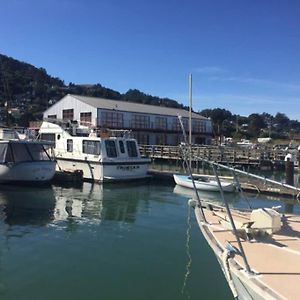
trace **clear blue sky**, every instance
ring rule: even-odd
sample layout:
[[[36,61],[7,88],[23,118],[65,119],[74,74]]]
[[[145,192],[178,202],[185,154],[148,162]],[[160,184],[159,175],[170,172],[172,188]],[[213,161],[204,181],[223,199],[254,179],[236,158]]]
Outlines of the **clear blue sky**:
[[[300,120],[300,1],[254,0],[249,1],[235,0],[196,0],[192,1],[166,0],[11,0],[0,2],[0,53],[4,54],[46,69],[49,74],[60,78],[67,83],[98,83],[123,93],[132,87],[152,95],[171,98],[188,105],[188,74],[193,73],[193,108],[197,110],[220,107],[245,116],[254,113],[268,112],[274,115],[278,112],[285,113],[289,118]]]

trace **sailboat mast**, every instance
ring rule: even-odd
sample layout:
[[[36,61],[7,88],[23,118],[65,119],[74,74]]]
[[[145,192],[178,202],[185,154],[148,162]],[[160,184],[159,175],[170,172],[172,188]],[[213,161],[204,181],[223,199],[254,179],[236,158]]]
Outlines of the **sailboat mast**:
[[[192,74],[190,74],[189,77],[189,144],[191,147],[192,141]]]

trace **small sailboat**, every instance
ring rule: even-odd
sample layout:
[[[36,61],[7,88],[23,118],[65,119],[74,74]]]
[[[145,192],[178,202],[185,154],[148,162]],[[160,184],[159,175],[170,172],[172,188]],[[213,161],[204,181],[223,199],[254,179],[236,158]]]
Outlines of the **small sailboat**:
[[[194,182],[197,190],[210,191],[216,192],[220,191],[220,189],[217,181],[208,176],[202,175],[201,176],[197,175],[193,175]],[[185,187],[190,188],[194,188],[191,176],[185,175],[181,175],[173,174],[174,181],[179,185]],[[232,182],[222,180],[221,182],[221,186],[224,192],[232,192],[236,191],[236,185]]]

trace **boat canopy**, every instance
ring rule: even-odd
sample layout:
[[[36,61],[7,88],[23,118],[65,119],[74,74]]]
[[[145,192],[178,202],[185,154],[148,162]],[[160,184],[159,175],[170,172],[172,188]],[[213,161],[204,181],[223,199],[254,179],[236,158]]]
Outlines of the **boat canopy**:
[[[50,160],[50,158],[42,144],[36,143],[25,143],[17,141],[9,141],[5,142],[0,142],[0,163],[14,162],[13,163],[29,161],[39,161]]]

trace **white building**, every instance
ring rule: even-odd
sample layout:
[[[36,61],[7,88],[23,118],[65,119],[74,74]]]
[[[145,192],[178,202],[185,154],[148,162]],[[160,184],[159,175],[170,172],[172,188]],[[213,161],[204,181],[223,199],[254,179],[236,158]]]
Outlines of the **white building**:
[[[178,119],[178,114],[182,117],[184,126],[188,135],[188,124],[189,112],[185,110],[181,109],[150,105],[100,98],[72,95],[68,94],[44,112],[44,118],[52,118],[66,120],[75,120],[84,123],[103,128],[116,129],[128,129],[132,130],[134,136],[138,141],[139,144],[165,145],[178,145],[182,140],[182,133]],[[197,144],[211,144],[212,128],[211,120],[196,113],[192,113],[192,143]]]

